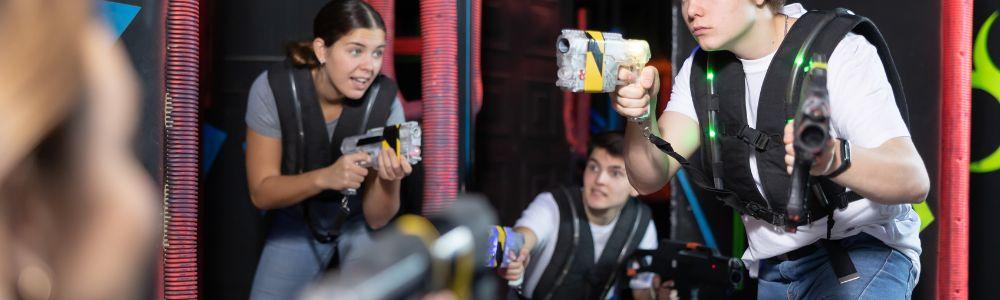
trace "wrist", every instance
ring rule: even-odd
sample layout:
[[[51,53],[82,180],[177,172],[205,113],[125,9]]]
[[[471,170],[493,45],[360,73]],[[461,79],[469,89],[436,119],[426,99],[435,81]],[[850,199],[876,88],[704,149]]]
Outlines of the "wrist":
[[[827,177],[832,178],[837,176],[841,174],[851,167],[851,146],[849,141],[841,139],[837,139],[837,146],[835,149],[839,150],[838,155],[834,157],[836,165],[831,172],[825,175]]]
[[[840,155],[839,151],[840,145],[840,139],[835,139],[830,153],[831,153],[829,158],[828,167],[822,172],[821,176],[826,176],[836,170],[840,167]]]
[[[308,172],[304,173],[312,184],[315,190],[322,191],[328,189],[335,189],[322,175],[322,170],[324,169],[320,169],[313,172]]]

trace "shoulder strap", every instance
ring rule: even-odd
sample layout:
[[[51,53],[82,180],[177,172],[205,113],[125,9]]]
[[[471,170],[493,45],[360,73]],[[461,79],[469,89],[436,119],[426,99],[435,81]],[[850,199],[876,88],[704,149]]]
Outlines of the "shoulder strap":
[[[649,208],[634,198],[630,198],[621,212],[611,235],[597,262],[590,272],[591,290],[590,295],[600,295],[598,299],[602,299],[614,288],[612,285],[623,270],[625,259],[633,253],[643,238],[651,218]]]
[[[302,172],[304,167],[304,152],[302,148],[304,143],[304,124],[300,122],[302,118],[301,99],[297,99],[297,94],[292,92],[292,86],[289,74],[291,68],[286,61],[275,64],[268,68],[268,82],[276,103],[282,136],[282,174],[292,174]]]
[[[532,298],[544,300],[551,299],[555,293],[563,284],[570,270],[573,266],[572,262],[579,261],[584,258],[578,256],[590,253],[590,259],[592,263],[593,247],[591,246],[589,251],[580,247],[584,244],[581,239],[591,239],[590,233],[585,223],[586,219],[582,206],[577,205],[582,197],[580,188],[568,188],[563,186],[550,191],[559,207],[560,216],[559,225],[559,230],[555,246],[554,253],[536,285]]]
[[[908,105],[900,77],[889,48],[884,38],[875,24],[866,17],[857,15],[845,8],[838,8],[830,12],[836,15],[824,31],[824,36],[816,41],[817,53],[823,53],[832,58],[832,53],[836,46],[849,31],[862,36],[876,48],[894,95],[895,102],[905,123],[909,127]]]

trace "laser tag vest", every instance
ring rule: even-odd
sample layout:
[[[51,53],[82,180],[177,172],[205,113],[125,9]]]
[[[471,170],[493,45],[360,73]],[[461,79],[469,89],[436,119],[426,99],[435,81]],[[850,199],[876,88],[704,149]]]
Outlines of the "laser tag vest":
[[[704,168],[722,179],[725,190],[710,189],[719,199],[743,213],[777,226],[789,225],[786,214],[791,179],[786,171],[785,152],[782,137],[787,120],[793,119],[799,106],[800,91],[808,64],[802,62],[815,54],[823,54],[828,58],[842,39],[850,32],[863,36],[876,47],[895,97],[896,103],[905,123],[909,124],[906,101],[900,80],[887,45],[875,25],[868,19],[841,8],[833,11],[811,11],[803,15],[789,30],[769,66],[760,93],[756,128],[749,127],[746,120],[745,76],[741,62],[733,53],[726,51],[707,52],[697,48],[693,55],[690,84],[695,107],[701,128],[703,145],[707,145],[711,139],[707,114],[715,109],[718,121],[715,130],[721,155],[719,161],[712,161],[708,147],[702,146],[702,156],[709,164]],[[807,193],[805,224],[818,220],[832,213],[834,208],[845,208],[848,203],[863,198],[825,178],[812,177],[813,190]],[[755,151],[759,174],[768,201],[759,193],[749,167],[749,157]],[[714,74],[715,95],[710,94],[710,82],[707,77],[710,70]]]
[[[288,61],[271,66],[268,70],[268,80],[276,101],[282,136],[281,174],[286,175],[299,174],[329,166],[342,156],[340,145],[346,137],[362,134],[372,128],[385,126],[397,91],[397,83],[382,74],[378,75],[360,100],[345,99],[342,103],[343,109],[331,139],[328,134],[326,124],[309,69],[292,67]],[[340,222],[330,222],[336,217],[351,219],[360,216],[362,206],[359,196],[352,196],[349,200],[350,215],[339,215],[342,196],[338,191],[326,190],[284,210],[304,219],[319,241],[324,241],[316,231],[337,232]],[[363,185],[356,195],[363,195]]]
[[[581,188],[564,186],[550,191],[559,207],[560,217],[559,229],[553,256],[543,272],[533,292],[532,299],[604,299],[611,290],[616,289],[619,293],[625,280],[625,261],[639,245],[651,220],[651,212],[648,206],[633,198],[629,199],[618,217],[617,221],[602,253],[594,253],[594,244],[589,221],[584,210],[581,192]],[[596,262],[595,255],[600,255]]]

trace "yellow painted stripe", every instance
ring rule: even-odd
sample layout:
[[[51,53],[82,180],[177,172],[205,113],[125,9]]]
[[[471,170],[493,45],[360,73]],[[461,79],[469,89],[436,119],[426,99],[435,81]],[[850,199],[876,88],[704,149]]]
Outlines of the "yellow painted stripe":
[[[495,226],[498,232],[498,243],[500,246],[499,248],[505,250],[502,252],[506,252],[506,247],[505,243],[506,239],[506,233],[503,227],[501,226]],[[506,253],[500,253],[501,257],[506,257]]]
[[[586,55],[585,68],[584,91],[589,92],[595,93],[602,92],[603,88],[603,76],[602,72],[598,68],[598,66],[594,56],[591,52],[587,52]]]
[[[603,35],[603,33],[599,31],[586,31],[594,40],[598,41],[599,48],[602,53],[606,52],[605,51],[605,45]]]

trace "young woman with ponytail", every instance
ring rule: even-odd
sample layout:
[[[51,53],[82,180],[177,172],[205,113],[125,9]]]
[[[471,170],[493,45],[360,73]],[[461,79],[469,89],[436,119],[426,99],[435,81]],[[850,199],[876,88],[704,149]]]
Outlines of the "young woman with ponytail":
[[[368,93],[379,94],[379,84],[383,94],[393,83],[379,74],[386,37],[385,25],[377,12],[366,3],[356,0],[334,0],[323,7],[314,19],[314,36],[312,40],[288,44],[288,60],[270,68],[257,77],[250,90],[246,118],[247,126],[247,175],[253,205],[271,214],[270,228],[254,280],[251,299],[293,299],[331,263],[348,264],[371,244],[372,231],[384,226],[398,212],[400,204],[400,181],[412,171],[411,166],[392,151],[382,151],[376,159],[362,153],[340,153],[338,137],[342,139],[344,128],[375,127],[403,123],[404,119],[402,107],[394,95],[385,104],[386,113],[369,115],[372,105],[359,105],[370,109],[361,117],[357,117],[359,104],[375,101]],[[378,171],[359,167],[358,162],[377,159]],[[357,196],[344,196],[337,192],[357,188]],[[317,158],[328,160],[323,165],[307,166]],[[372,125],[344,124],[359,119]],[[309,140],[311,130],[324,138]]]

